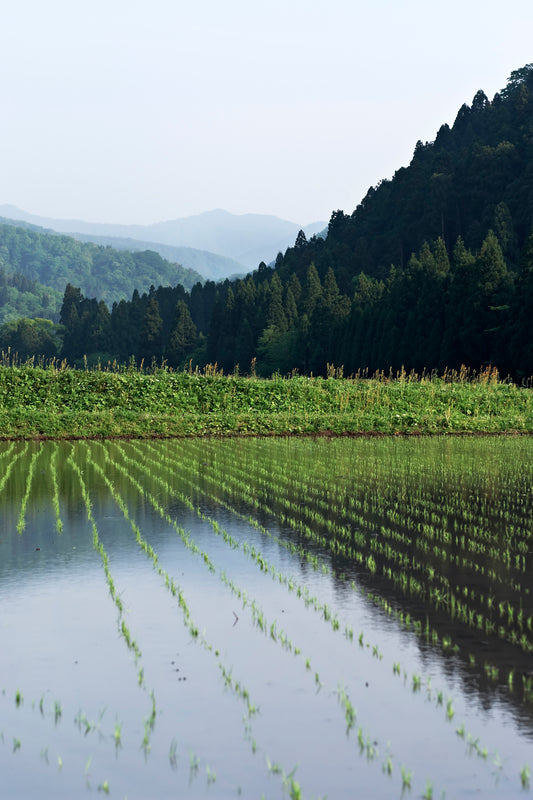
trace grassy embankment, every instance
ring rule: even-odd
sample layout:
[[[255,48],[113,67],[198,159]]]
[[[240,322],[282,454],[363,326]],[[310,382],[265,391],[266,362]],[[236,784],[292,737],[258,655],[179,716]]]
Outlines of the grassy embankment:
[[[383,375],[370,378],[308,378],[302,377],[261,379],[222,375],[208,369],[207,374],[170,372],[164,368],[147,373],[131,369],[110,371],[61,368],[56,364],[45,368],[29,366],[0,366],[0,439],[44,437],[136,437],[201,435],[342,434],[404,434],[533,432],[533,390],[499,380],[497,374],[489,371],[474,375],[452,373],[442,377],[399,374],[393,379]]]

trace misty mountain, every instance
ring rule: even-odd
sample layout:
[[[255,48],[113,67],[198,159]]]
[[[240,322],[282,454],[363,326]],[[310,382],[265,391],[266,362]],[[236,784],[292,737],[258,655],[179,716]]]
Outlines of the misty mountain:
[[[66,233],[81,241],[94,241],[99,244],[106,243],[118,249],[133,249],[131,240],[139,242],[138,249],[150,249],[160,253],[163,257],[180,263],[185,267],[194,269],[209,279],[218,279],[255,269],[261,261],[268,263],[274,260],[279,252],[283,252],[294,243],[300,228],[309,236],[323,232],[328,223],[322,221],[303,226],[269,215],[248,214],[236,215],[219,209],[192,216],[146,225],[121,225],[49,218],[30,214],[12,205],[2,205],[0,209],[0,215],[15,220],[20,220],[62,233]],[[218,263],[213,259],[214,254],[229,259],[231,263]],[[176,251],[162,250],[161,246],[180,248]],[[187,248],[202,251],[201,255],[188,252]],[[94,240],[95,235],[105,239]]]
[[[147,242],[130,238],[124,238],[108,236],[101,236],[77,233],[71,236],[77,241],[91,243],[102,246],[109,246],[117,250],[124,250],[132,252],[144,252],[148,250],[157,253],[164,259],[170,262],[178,263],[188,270],[192,270],[206,280],[218,281],[227,277],[234,277],[247,273],[246,268],[240,263],[230,258],[210,252],[189,247],[183,247],[168,245],[156,242]]]
[[[133,291],[148,292],[151,286],[181,286],[188,290],[203,280],[200,274],[163,258],[160,254],[150,249],[134,252],[109,247],[79,240],[56,232],[47,232],[31,224],[17,226],[11,222],[4,225],[0,217],[0,317],[7,314],[11,319],[23,302],[27,307],[26,316],[55,316],[55,293],[64,291],[67,283],[75,284],[88,294],[109,304],[132,296]],[[15,291],[37,295],[37,302],[28,297],[20,299]]]

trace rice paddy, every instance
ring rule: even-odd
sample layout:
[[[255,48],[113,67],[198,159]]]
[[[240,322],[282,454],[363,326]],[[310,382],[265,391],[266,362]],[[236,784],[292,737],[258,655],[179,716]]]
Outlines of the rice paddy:
[[[395,439],[193,439],[150,441],[5,442],[0,444],[0,767],[4,792],[19,797],[71,798],[90,791],[119,798],[172,797],[342,798],[457,797],[521,797],[530,790],[533,734],[533,610],[532,583],[533,441],[526,437]]]

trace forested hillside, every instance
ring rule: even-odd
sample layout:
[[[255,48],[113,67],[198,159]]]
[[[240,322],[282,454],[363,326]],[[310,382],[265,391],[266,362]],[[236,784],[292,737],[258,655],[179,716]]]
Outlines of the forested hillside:
[[[0,266],[0,324],[23,317],[33,318],[38,317],[46,317],[54,322],[58,322],[62,299],[62,292],[40,284],[29,279],[19,272],[8,272]]]
[[[198,273],[166,260],[153,251],[135,252],[119,251],[107,246],[79,242],[71,237],[40,231],[29,225],[19,227],[11,224],[0,224],[0,267],[7,273],[18,273],[28,279],[63,293],[67,282],[75,283],[87,294],[94,295],[108,303],[130,297],[135,288],[141,291],[147,291],[151,285],[175,285],[179,283],[189,289],[202,278]]]
[[[131,224],[93,223],[81,220],[41,217],[9,205],[0,205],[0,215],[8,217],[11,223],[17,220],[23,220],[35,227],[69,235],[78,240],[132,251],[149,250],[157,252],[164,258],[197,271],[206,279],[218,280],[244,274],[262,261],[270,262],[279,250],[284,250],[293,243],[300,228],[296,223],[270,215],[254,214],[235,214],[219,209],[189,216],[146,225]],[[326,222],[316,222],[304,226],[304,231],[309,235],[323,232],[327,226]]]
[[[490,364],[520,380],[533,374],[533,64],[513,72],[507,86],[490,101],[481,91],[459,110],[453,127],[443,125],[432,143],[417,142],[411,164],[370,190],[351,216],[337,210],[332,214],[326,239],[299,234],[293,247],[278,255],[274,269],[262,264],[245,279],[195,285],[189,293],[183,287],[154,289],[113,305],[110,311],[102,301],[89,300],[74,286],[67,287],[61,313],[64,330],[63,355],[73,361],[88,352],[147,361],[166,359],[169,365],[216,363],[225,370],[256,371],[264,376],[275,371],[326,374],[328,363],[344,367],[344,375],[363,369],[441,370],[466,365],[475,369]]]

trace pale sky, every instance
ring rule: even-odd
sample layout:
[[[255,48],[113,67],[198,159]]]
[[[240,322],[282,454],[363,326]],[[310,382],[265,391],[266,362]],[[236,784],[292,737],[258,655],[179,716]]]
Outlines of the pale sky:
[[[417,140],[432,141],[442,123],[452,124],[460,106],[482,88],[489,98],[504,87],[512,70],[533,62],[533,0],[446,0],[153,0],[14,0],[3,4],[0,26],[0,203],[12,203],[34,214],[99,222],[146,224],[221,208],[231,212],[273,214],[301,224],[328,219],[336,208],[351,213],[369,188],[410,162]]]

